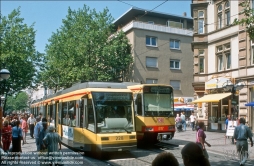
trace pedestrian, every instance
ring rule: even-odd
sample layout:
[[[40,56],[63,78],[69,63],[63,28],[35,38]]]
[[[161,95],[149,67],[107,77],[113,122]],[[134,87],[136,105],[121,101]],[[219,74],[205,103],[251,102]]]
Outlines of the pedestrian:
[[[251,143],[251,147],[253,147],[252,134],[251,130],[245,125],[245,121],[246,122],[244,118],[240,118],[239,121],[240,125],[237,126],[234,131],[234,138],[236,142],[236,147],[238,155],[239,153],[240,161],[240,166],[245,164],[246,161],[248,157],[248,138],[249,138]]]
[[[19,158],[18,160],[20,160],[20,153],[22,152],[21,145],[21,140],[23,139],[22,134],[22,129],[20,127],[20,122],[18,119],[15,124],[17,125],[13,127],[12,130],[12,152],[13,160],[16,154],[17,154]]]
[[[203,123],[202,121],[198,123],[198,126],[196,136],[196,142],[200,147],[203,151],[204,155],[208,160],[209,158],[209,156],[206,150],[205,145],[205,143],[208,147],[212,147],[211,146],[208,142],[206,142],[205,138],[206,140],[206,135],[204,131],[205,127],[204,122]]]
[[[33,114],[31,114],[27,121],[30,131],[30,134],[31,138],[34,138],[34,128],[36,121],[36,119],[35,119]]]
[[[40,150],[41,153],[39,153],[40,157],[40,165],[46,165],[42,163],[48,162],[46,161],[48,160],[44,160],[48,157],[47,154],[47,146],[44,142],[43,140],[46,135],[48,132],[48,126],[47,122],[42,122],[42,125],[43,127],[39,134],[39,138]]]
[[[195,126],[196,116],[194,116],[194,112],[192,112],[192,116],[191,114],[190,119],[192,130],[192,131],[196,130],[194,128]]]
[[[169,152],[163,152],[159,154],[158,154],[154,160],[153,159],[152,166],[179,166],[179,164],[177,160],[173,154]]]
[[[36,122],[37,122],[34,128],[34,134],[37,150],[38,151],[40,151],[39,134],[41,129],[42,128],[40,123],[39,123],[41,118],[39,116],[37,117],[36,118]]]
[[[28,128],[27,119],[24,115],[21,126],[22,130],[23,140],[23,146],[26,142],[27,145],[26,139],[26,137],[28,130]]]
[[[58,160],[61,158],[60,151],[58,150],[61,150],[61,138],[58,133],[54,132],[55,128],[53,125],[50,125],[48,129],[49,132],[46,135],[43,140],[46,145],[47,145],[48,149],[48,153],[49,159],[52,159],[52,161],[48,161],[52,163],[50,164],[51,166],[53,163],[58,164],[60,164],[58,163],[62,161]],[[59,148],[58,147],[59,144]]]
[[[181,118],[180,117],[178,113],[175,119],[175,121],[176,123],[181,122]]]
[[[181,152],[184,165],[185,166],[210,166],[210,164],[207,158],[204,156],[203,151],[198,144],[191,142],[187,144],[182,148]]]
[[[186,113],[182,112],[180,118],[181,116],[181,121],[184,128],[184,131],[186,131],[186,119],[185,114]]]
[[[3,146],[2,146],[4,151],[7,152],[9,150],[11,141],[12,141],[12,130],[11,126],[10,126],[8,121],[6,120],[5,120],[3,125],[2,132],[2,142]]]
[[[48,128],[47,122],[43,122],[42,125],[42,129],[39,134],[39,136],[40,150],[42,151],[46,149],[47,149],[46,145],[43,141],[44,138],[48,132],[47,126]]]

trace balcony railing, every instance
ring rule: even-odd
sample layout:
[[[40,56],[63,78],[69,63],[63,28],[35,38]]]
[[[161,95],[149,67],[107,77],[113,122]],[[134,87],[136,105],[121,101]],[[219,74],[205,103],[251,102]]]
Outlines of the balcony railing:
[[[193,31],[191,30],[184,29],[172,27],[169,27],[165,25],[151,24],[143,22],[137,21],[131,21],[131,22],[123,27],[122,28],[123,31],[126,32],[133,28],[147,30],[155,31],[159,32],[170,33],[181,35],[189,36],[193,36]]]

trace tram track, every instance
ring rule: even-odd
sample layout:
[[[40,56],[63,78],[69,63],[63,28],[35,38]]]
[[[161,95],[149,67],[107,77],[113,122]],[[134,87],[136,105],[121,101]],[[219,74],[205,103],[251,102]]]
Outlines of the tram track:
[[[174,154],[176,153],[180,153],[180,148],[176,145],[169,144],[161,142],[155,144],[148,146],[148,145],[144,147],[136,149],[138,150],[129,151],[129,157],[118,159],[114,159],[105,161],[107,164],[112,166],[121,165],[125,166],[130,165],[137,165],[137,163],[140,165],[151,165],[152,162],[156,156],[160,153],[164,151],[171,151],[175,150]],[[180,160],[182,159],[180,155],[176,155],[175,157],[177,157],[179,161]],[[134,164],[129,164],[131,163],[133,163]],[[126,164],[127,162],[128,164]]]

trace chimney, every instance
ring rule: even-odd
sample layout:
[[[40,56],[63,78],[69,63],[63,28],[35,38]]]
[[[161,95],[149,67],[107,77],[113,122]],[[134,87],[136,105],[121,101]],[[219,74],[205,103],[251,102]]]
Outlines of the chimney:
[[[184,12],[183,15],[185,17],[188,15],[186,14],[188,13]]]

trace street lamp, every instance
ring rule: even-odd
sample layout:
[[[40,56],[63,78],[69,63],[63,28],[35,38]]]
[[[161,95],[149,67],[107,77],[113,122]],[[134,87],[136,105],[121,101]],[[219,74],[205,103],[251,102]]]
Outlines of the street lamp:
[[[10,76],[10,72],[6,69],[1,69],[0,74],[0,81],[8,79]],[[1,96],[2,95],[0,92],[0,97],[1,97],[0,102],[0,129],[1,131],[2,129],[2,123],[3,125],[2,120],[2,118],[4,114],[4,110],[3,110],[1,105],[2,99],[6,99],[5,98],[4,96]],[[2,134],[0,130],[0,143],[1,143]]]
[[[241,81],[240,80],[237,84],[233,84],[230,80],[226,80],[228,81],[222,85],[224,86],[221,86],[225,89],[223,90],[229,91],[230,90],[232,94],[232,98],[233,100],[236,92],[237,91],[243,89],[243,88],[245,85],[245,83]]]

